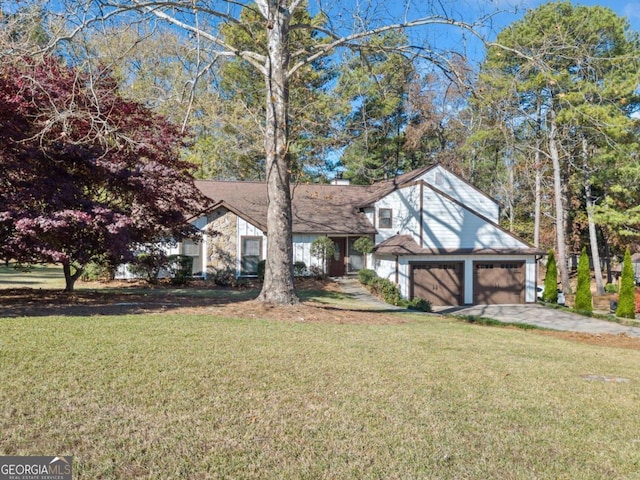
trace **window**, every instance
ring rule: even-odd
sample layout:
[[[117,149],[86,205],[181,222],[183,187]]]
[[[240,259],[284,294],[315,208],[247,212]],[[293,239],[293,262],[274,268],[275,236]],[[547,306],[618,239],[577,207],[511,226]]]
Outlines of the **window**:
[[[358,239],[358,237],[352,237],[348,239],[348,272],[356,272],[364,268],[364,255],[360,252],[359,252],[354,248],[354,244]]]
[[[392,209],[386,208],[379,208],[378,228],[392,228]]]
[[[241,275],[256,275],[258,271],[258,264],[261,260],[262,244],[262,237],[241,237]]]
[[[199,256],[200,252],[200,245],[191,240],[187,239],[185,239],[182,244],[183,246],[183,254],[189,256]]]

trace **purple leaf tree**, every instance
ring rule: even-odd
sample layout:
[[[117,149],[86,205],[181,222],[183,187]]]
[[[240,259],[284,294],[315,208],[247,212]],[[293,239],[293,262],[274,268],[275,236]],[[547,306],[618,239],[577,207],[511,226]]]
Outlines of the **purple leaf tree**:
[[[108,72],[96,76],[64,65],[59,58],[51,57],[41,61],[23,58],[0,66],[0,258],[29,264],[48,262],[63,264],[67,291],[71,291],[87,263],[99,257],[108,258],[117,263],[127,260],[134,245],[196,235],[195,229],[187,223],[190,217],[202,211],[206,201],[194,184],[189,164],[179,158],[184,139],[179,129],[140,104],[123,98],[117,93],[117,85]]]

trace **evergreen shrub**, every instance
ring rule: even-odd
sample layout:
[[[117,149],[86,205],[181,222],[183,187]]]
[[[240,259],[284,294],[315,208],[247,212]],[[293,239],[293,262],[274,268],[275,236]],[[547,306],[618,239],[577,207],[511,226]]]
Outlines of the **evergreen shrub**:
[[[625,252],[622,271],[620,290],[617,308],[615,313],[617,317],[635,319],[635,284],[634,273],[629,248],[627,248]]]
[[[407,303],[407,308],[411,310],[421,311],[426,312],[432,312],[433,308],[431,302],[423,298],[417,297]]]
[[[586,247],[583,247],[579,259],[577,273],[577,285],[574,309],[577,311],[584,313],[591,314],[593,310],[591,287],[591,275],[588,256],[586,251]]]
[[[557,285],[557,267],[553,250],[550,250],[547,261],[547,268],[544,283],[544,289],[542,299],[544,302],[553,303],[557,303],[558,298]]]
[[[294,276],[298,277],[303,276],[307,274],[307,266],[305,262],[301,261],[296,261],[294,264]]]
[[[158,276],[161,270],[168,268],[169,259],[163,251],[159,250],[153,250],[151,251],[138,254],[129,266],[129,270],[134,276],[144,278],[148,284],[158,284]]]
[[[193,257],[185,255],[170,255],[168,258],[168,269],[171,275],[171,283],[175,285],[186,285],[192,276],[193,261]]]
[[[605,292],[608,293],[617,293],[618,291],[618,285],[614,283],[607,283],[605,286]]]
[[[361,283],[365,285],[370,285],[372,281],[376,278],[377,278],[377,275],[375,271],[370,269],[363,269],[358,272],[358,278]]]
[[[265,272],[266,268],[266,260],[260,260],[257,265],[257,274],[258,278],[260,281],[264,281]]]

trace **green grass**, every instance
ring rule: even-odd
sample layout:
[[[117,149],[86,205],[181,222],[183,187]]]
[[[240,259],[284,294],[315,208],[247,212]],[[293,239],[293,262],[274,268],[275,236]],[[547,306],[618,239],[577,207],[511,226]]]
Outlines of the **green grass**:
[[[299,289],[297,293],[301,301],[311,301],[328,305],[347,308],[358,307],[363,307],[359,303],[355,302],[352,295],[337,291],[331,291],[311,289],[307,290]]]
[[[640,478],[640,376],[638,352],[572,343],[519,330],[489,328],[436,317],[402,314],[407,323],[395,325],[349,325],[231,319],[200,315],[145,315],[0,319],[0,455],[74,455],[75,479],[167,478],[308,478],[347,479],[354,478],[521,479],[538,478]],[[607,383],[586,378],[618,377],[629,381]]]
[[[6,266],[3,262],[0,266],[0,289],[19,288],[50,289],[56,289],[63,290],[65,287],[65,281],[63,271],[61,266],[51,265],[37,265],[27,270],[21,270],[14,268],[14,264]]]
[[[259,290],[250,288],[239,289],[211,288],[167,287],[168,286],[155,287],[148,285],[124,287],[114,287],[106,283],[93,282],[87,283],[78,280],[75,286],[75,291],[102,291],[115,294],[122,294],[141,295],[166,298],[177,297],[187,297],[221,299],[236,301],[250,300],[257,297]],[[58,265],[36,265],[27,270],[19,270],[14,268],[12,263],[8,268],[3,263],[0,267],[0,294],[2,289],[26,289],[62,290],[66,287],[62,267]]]
[[[517,328],[525,330],[545,330],[544,328],[533,325],[521,323],[513,322],[506,322],[484,317],[479,316],[475,315],[452,315],[453,318],[457,318],[463,321],[473,324],[486,326],[501,327],[510,327]]]
[[[97,291],[101,291],[107,294],[119,294],[142,295],[149,297],[172,298],[170,297],[183,298],[222,299],[230,301],[242,301],[255,299],[259,295],[259,290],[250,288],[242,289],[235,289],[219,287],[211,288],[202,288],[166,287],[154,288],[150,286],[132,287],[119,288],[110,286],[106,283],[103,288],[94,289]]]

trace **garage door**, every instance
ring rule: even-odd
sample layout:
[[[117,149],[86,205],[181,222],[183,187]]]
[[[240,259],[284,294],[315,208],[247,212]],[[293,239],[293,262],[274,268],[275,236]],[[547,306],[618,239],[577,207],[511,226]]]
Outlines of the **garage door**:
[[[434,263],[412,264],[412,298],[423,298],[430,301],[432,305],[445,306],[453,306],[463,304],[463,273],[464,271],[462,262],[432,262]]]
[[[474,262],[474,304],[519,304],[524,303],[525,267],[524,262]]]

